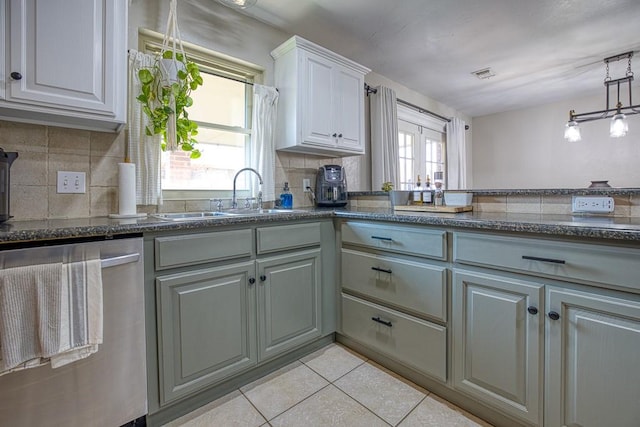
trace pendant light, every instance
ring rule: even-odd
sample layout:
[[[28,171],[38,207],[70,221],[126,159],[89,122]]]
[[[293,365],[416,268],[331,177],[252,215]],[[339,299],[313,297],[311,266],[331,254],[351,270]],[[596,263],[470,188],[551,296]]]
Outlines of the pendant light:
[[[640,105],[633,105],[632,100],[632,92],[631,83],[634,79],[634,75],[631,69],[631,58],[634,56],[632,51],[603,59],[606,66],[606,73],[604,84],[606,91],[606,109],[602,110],[585,113],[576,113],[574,109],[569,112],[569,120],[565,126],[564,138],[570,142],[574,142],[582,140],[578,124],[584,122],[597,120],[611,118],[610,127],[610,137],[615,138],[625,137],[628,131],[628,123],[626,119],[627,115],[632,115],[640,113]],[[627,58],[628,64],[625,77],[615,79],[611,79],[609,72],[609,63]],[[620,94],[621,86],[624,87],[624,83],[627,83],[629,105],[624,108],[620,100]],[[612,86],[617,88],[617,102],[614,108],[609,108],[609,93]]]

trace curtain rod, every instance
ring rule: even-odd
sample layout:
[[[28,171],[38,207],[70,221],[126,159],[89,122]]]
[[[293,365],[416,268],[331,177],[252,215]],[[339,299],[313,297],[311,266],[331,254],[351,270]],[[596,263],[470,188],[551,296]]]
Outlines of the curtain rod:
[[[399,103],[412,108],[416,110],[420,113],[426,114],[434,117],[438,118],[447,122],[451,122],[451,119],[441,115],[425,109],[416,105],[401,99],[397,98],[397,103]],[[377,93],[377,89],[373,88],[369,85],[365,83],[365,89],[367,97],[371,93]],[[465,125],[465,130],[469,130],[469,125]]]

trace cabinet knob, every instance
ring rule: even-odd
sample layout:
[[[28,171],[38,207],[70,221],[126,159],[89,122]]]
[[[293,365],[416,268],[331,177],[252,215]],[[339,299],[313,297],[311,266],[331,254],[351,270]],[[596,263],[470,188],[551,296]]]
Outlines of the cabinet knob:
[[[11,72],[10,75],[13,80],[21,80],[22,78],[22,77],[21,73],[17,72]]]
[[[530,314],[535,315],[538,313],[538,309],[537,308],[533,306],[529,306],[527,309],[527,310]]]
[[[261,275],[260,277],[260,281],[264,282],[265,280],[266,282],[266,275]]]
[[[560,316],[557,312],[553,311],[551,311],[548,313],[548,317],[553,320],[557,320],[561,317]]]
[[[340,138],[344,137],[343,136],[343,134],[341,133],[337,136]]]
[[[337,137],[337,133],[335,133],[331,136],[333,137]]]
[[[255,278],[252,277],[248,279],[249,284],[254,284],[255,282]]]

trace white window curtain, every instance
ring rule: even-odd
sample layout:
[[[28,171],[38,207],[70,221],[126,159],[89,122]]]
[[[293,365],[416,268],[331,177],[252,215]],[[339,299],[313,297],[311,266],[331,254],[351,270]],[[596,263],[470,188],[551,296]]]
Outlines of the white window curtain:
[[[142,112],[142,104],[135,99],[140,94],[141,86],[138,76],[138,71],[142,68],[153,66],[156,60],[154,56],[130,49],[128,57],[129,70],[128,85],[128,139],[127,156],[129,160],[136,165],[136,205],[162,205],[161,178],[161,135],[146,136],[145,128],[148,122],[148,117]]]
[[[275,201],[275,131],[278,99],[279,95],[276,88],[254,84],[253,89],[254,93],[253,98],[251,144],[251,166],[259,172],[263,179],[262,191],[263,201]],[[257,180],[252,180],[252,194],[256,195],[258,191],[258,185]]]
[[[371,129],[371,183],[373,192],[380,190],[384,182],[392,182],[395,186],[399,186],[399,174],[398,170],[399,160],[398,135],[397,102],[395,91],[387,87],[379,86],[376,93],[370,94]]]
[[[466,150],[465,127],[465,122],[457,117],[453,117],[450,122],[448,122],[446,126],[447,148],[448,152],[447,161],[448,164],[447,169],[448,173],[447,186],[448,189],[467,189]]]

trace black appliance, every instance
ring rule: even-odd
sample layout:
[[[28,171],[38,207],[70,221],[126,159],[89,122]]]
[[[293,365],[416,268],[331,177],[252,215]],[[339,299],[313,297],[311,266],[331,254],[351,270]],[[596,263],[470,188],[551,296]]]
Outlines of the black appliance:
[[[347,205],[347,183],[344,169],[339,165],[324,165],[319,168],[316,179],[316,199],[318,207],[341,207]]]
[[[0,223],[4,222],[11,218],[10,211],[10,168],[12,163],[18,156],[18,152],[6,152],[0,147]]]

